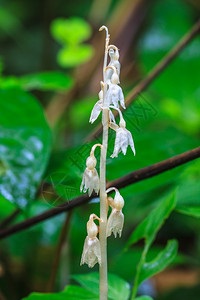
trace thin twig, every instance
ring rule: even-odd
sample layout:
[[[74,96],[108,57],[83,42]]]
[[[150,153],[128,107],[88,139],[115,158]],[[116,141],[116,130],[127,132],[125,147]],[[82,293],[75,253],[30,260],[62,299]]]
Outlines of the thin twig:
[[[177,167],[200,157],[200,147],[196,148],[160,162],[132,172],[122,177],[107,183],[107,188],[114,186],[119,189],[125,187],[129,185],[157,175]],[[41,222],[64,212],[69,211],[76,207],[77,207],[86,203],[97,195],[93,195],[90,197],[86,194],[80,196],[75,198],[68,202],[66,202],[61,205],[51,209],[43,213],[14,225],[0,231],[0,239],[7,237],[17,232],[24,230],[33,226]]]
[[[4,228],[8,225],[19,215],[20,211],[21,210],[17,209],[8,216],[3,219],[0,224],[0,229]]]
[[[147,76],[138,83],[130,92],[127,96],[126,98],[126,102],[125,102],[127,107],[133,102],[134,102],[139,94],[143,91],[159,76],[162,71],[166,69],[169,65],[180,53],[193,39],[199,32],[200,30],[200,20],[198,20],[188,33],[183,36],[180,41],[176,44],[172,50],[165,55],[163,59],[161,59],[147,75]],[[87,136],[86,141],[90,141],[98,137],[102,132],[102,126],[100,123],[94,130],[94,131]]]
[[[56,277],[59,265],[60,259],[61,254],[63,246],[65,242],[68,232],[72,214],[72,210],[66,214],[66,216],[65,221],[61,229],[61,230],[57,246],[55,252],[55,254],[52,266],[50,277],[47,288],[47,292],[53,292],[53,291],[55,284]]]

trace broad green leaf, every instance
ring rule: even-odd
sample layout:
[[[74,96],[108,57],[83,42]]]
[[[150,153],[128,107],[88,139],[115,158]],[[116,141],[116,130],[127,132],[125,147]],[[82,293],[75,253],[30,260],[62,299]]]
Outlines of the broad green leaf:
[[[29,202],[29,201],[34,199],[36,190],[47,165],[51,146],[51,133],[44,117],[43,111],[37,100],[31,95],[19,89],[10,89],[8,90],[0,90],[0,122],[1,126],[0,135],[0,160],[6,171],[0,177],[0,193],[9,201],[16,204],[20,207],[25,207]]]
[[[9,76],[5,77],[1,76],[0,79],[0,88],[3,89],[17,88],[21,88],[21,86],[17,77],[13,76]]]
[[[69,300],[85,300],[83,299],[99,300],[99,296],[96,296],[93,292],[89,291],[86,289],[82,287],[76,286],[67,286],[64,292],[67,297],[66,299]]]
[[[198,218],[200,218],[200,207],[198,206],[199,207],[190,206],[186,207],[188,206],[183,207],[185,206],[178,206],[176,209],[176,211],[182,214],[183,214],[191,216]]]
[[[65,293],[49,294],[45,293],[47,294],[37,293],[31,293],[28,297],[20,299],[23,300],[66,300],[66,295]]]
[[[139,276],[139,280],[138,282],[139,284],[143,282],[145,280],[160,272],[166,268],[167,266],[173,262],[177,254],[178,246],[178,244],[176,240],[170,240],[164,250],[163,250],[158,254],[156,258],[149,262],[145,262],[142,266]]]
[[[51,71],[53,72],[44,72],[38,73],[22,76],[19,80],[19,82],[22,87],[27,90],[37,89],[46,91],[47,90],[66,90],[72,87],[73,83],[73,82],[72,78],[61,72]]]
[[[76,45],[86,40],[90,37],[91,33],[91,29],[88,23],[84,20],[80,18],[76,17],[72,17],[68,19],[59,18],[54,20],[51,25],[51,32],[54,38],[59,42],[63,44]]]
[[[0,80],[0,84],[1,88],[7,89],[15,87],[17,88],[18,87],[27,90],[40,90],[44,91],[53,90],[51,91],[58,90],[66,90],[72,87],[73,83],[73,82],[72,78],[68,76],[61,72],[51,71],[53,72],[44,72],[26,75],[21,77],[16,77],[12,76],[6,77],[1,77]]]
[[[65,290],[59,293],[46,294],[40,293],[34,293],[30,294],[28,297],[21,299],[24,300],[68,300],[98,300],[99,298],[94,294],[86,289],[83,288],[78,286],[74,286],[70,285],[65,288]]]
[[[110,266],[109,268],[112,273],[114,273],[118,274],[123,278],[128,281],[135,277],[136,272],[137,268],[137,265],[141,257],[141,254],[143,250],[142,246],[136,246],[132,249],[131,247],[128,251],[120,253],[116,258],[115,256],[110,259]],[[153,260],[162,252],[163,248],[163,246],[159,246],[155,245],[150,248],[148,252],[146,257],[146,261],[149,262]],[[178,254],[173,262],[173,266],[184,265],[182,264],[187,265],[191,264],[191,261],[189,257],[184,256],[180,254]]]
[[[153,300],[153,298],[149,296],[141,296],[139,297],[138,297],[134,300]]]
[[[128,247],[136,242],[141,239],[144,238],[148,249],[154,240],[157,233],[166,219],[167,219],[171,212],[175,207],[176,201],[176,197],[174,192],[173,194],[169,196],[160,203],[146,218],[136,229],[131,236],[128,241],[126,245],[126,247]]]
[[[108,298],[110,299],[127,300],[129,297],[130,291],[130,287],[128,283],[119,277],[113,274],[108,274]],[[97,295],[99,295],[99,274],[97,273],[88,273],[90,274],[77,275],[73,275],[72,278],[74,278],[77,282],[90,291],[91,291]]]
[[[66,46],[59,51],[57,58],[58,63],[63,67],[73,67],[81,64],[87,61],[92,57],[93,53],[93,48],[89,45],[83,44],[85,45],[70,46]]]

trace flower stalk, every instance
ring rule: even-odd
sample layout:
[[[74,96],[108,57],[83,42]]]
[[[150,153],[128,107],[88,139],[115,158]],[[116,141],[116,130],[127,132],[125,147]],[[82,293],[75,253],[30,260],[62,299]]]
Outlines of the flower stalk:
[[[109,128],[116,131],[116,139],[112,158],[117,157],[121,150],[125,156],[129,144],[135,155],[135,149],[131,133],[126,128],[126,123],[123,118],[120,106],[125,109],[124,96],[121,88],[119,85],[120,65],[119,60],[119,52],[117,47],[113,45],[109,45],[110,37],[106,26],[102,26],[99,30],[105,30],[106,34],[105,51],[103,69],[103,79],[100,83],[101,88],[99,94],[99,99],[92,110],[89,122],[93,123],[102,111],[102,121],[103,131],[102,144],[97,144],[92,147],[90,154],[86,161],[86,166],[81,185],[81,191],[86,192],[87,190],[90,197],[93,191],[100,194],[100,218],[91,213],[87,226],[87,235],[85,241],[81,260],[81,264],[87,263],[89,267],[93,267],[97,262],[99,265],[99,288],[100,300],[107,300],[108,289],[107,280],[107,237],[112,235],[121,237],[124,223],[124,214],[121,212],[124,205],[124,199],[115,187],[110,188],[106,191],[106,163],[108,143],[108,138]],[[101,146],[100,163],[100,178],[96,169],[97,161],[94,152],[97,146]],[[119,126],[117,125],[111,109],[119,110],[120,118]],[[115,191],[115,198],[107,197],[108,192]],[[97,226],[94,220],[99,220],[99,226]],[[109,206],[111,210],[108,218]],[[108,53],[110,58],[108,65]],[[99,234],[99,239],[96,235]]]

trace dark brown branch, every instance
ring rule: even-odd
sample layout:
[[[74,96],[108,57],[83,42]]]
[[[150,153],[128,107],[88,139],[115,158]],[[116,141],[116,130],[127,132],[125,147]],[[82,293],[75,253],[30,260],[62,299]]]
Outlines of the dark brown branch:
[[[126,98],[126,102],[125,102],[127,107],[131,104],[142,91],[146,90],[147,87],[159,76],[162,71],[166,69],[169,65],[180,53],[193,39],[199,32],[200,30],[200,20],[198,20],[198,21],[187,34],[184,35],[180,41],[176,44],[172,50],[165,55],[163,59],[161,59],[147,75],[144,79],[137,84],[127,96]],[[90,141],[96,138],[101,134],[102,130],[102,126],[100,123],[100,125],[96,127],[92,133],[88,135],[89,136],[85,140]]]
[[[54,260],[53,261],[52,268],[51,272],[50,277],[47,288],[47,292],[53,292],[53,290],[55,283],[57,273],[59,265],[60,259],[61,254],[64,243],[66,239],[69,228],[69,226],[72,214],[72,211],[69,211],[69,213],[67,213],[63,226],[61,229],[61,230],[57,246],[55,252]]]
[[[4,228],[8,225],[19,215],[20,211],[21,210],[17,209],[8,216],[4,218],[0,224],[0,229]]]
[[[160,162],[141,169],[135,171],[118,179],[108,182],[107,187],[114,186],[117,188],[122,188],[129,185],[143,180],[157,175],[186,163],[200,157],[200,147],[194,149],[173,157]],[[45,220],[64,212],[68,211],[89,201],[93,197],[89,197],[85,194],[75,198],[74,199],[59,206],[51,209],[41,214],[31,218],[9,227],[0,231],[0,239],[7,237],[15,233],[31,227]]]

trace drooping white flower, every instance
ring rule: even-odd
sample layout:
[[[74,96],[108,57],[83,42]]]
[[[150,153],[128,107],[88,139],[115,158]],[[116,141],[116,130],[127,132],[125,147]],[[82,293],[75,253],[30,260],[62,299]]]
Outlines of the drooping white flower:
[[[80,190],[82,191],[82,189],[84,193],[86,193],[88,189],[88,194],[90,197],[93,191],[94,190],[98,195],[99,189],[99,177],[96,169],[95,168],[90,170],[91,169],[86,168],[84,173],[83,176],[83,177]]]
[[[125,109],[126,109],[124,101],[124,96],[121,87],[116,84],[110,83],[109,86],[109,90],[108,88],[107,94],[106,96],[109,102],[109,105],[113,105],[114,107],[119,108],[119,103]]]
[[[113,154],[111,156],[112,158],[117,157],[121,150],[124,155],[126,154],[128,145],[130,145],[131,148],[135,156],[135,154],[136,154],[133,140],[131,132],[129,131],[125,128],[126,126],[125,120],[123,118],[121,111],[118,109],[120,116],[120,121],[119,126],[115,125],[113,128],[112,123],[110,127],[116,131],[116,136]],[[115,107],[110,106],[113,108]]]
[[[128,145],[130,145],[131,148],[135,156],[135,149],[133,139],[131,133],[125,128],[118,127],[120,128],[116,129],[116,136],[114,150],[113,154],[111,156],[112,158],[117,157],[118,157],[118,154],[122,151],[123,154],[126,155]]]
[[[119,237],[121,237],[121,236],[124,223],[124,214],[122,213],[122,209],[124,205],[124,200],[122,196],[121,196],[119,192],[116,188],[110,188],[105,192],[108,192],[114,189],[116,192],[114,199],[110,197],[108,197],[108,202],[112,209],[111,213],[108,219],[107,226],[107,236],[109,236],[113,233],[116,239],[118,233]]]
[[[119,108],[119,103],[125,110],[126,106],[125,108],[124,96],[121,87],[117,84],[119,83],[119,79],[116,68],[112,66],[109,66],[105,69],[110,69],[114,70],[113,74],[112,75],[111,80],[108,85],[109,85],[108,92],[107,90],[105,102],[107,106],[113,105],[115,108]]]
[[[83,265],[84,263],[89,265],[88,266],[91,268],[97,263],[101,264],[101,258],[100,243],[98,238],[97,237],[98,231],[99,231],[98,227],[94,222],[95,218],[96,219],[100,222],[103,221],[94,214],[91,214],[88,222],[87,223],[87,236],[85,240],[80,264]]]
[[[99,189],[99,178],[98,173],[95,167],[96,167],[97,160],[96,159],[94,155],[95,148],[98,146],[102,147],[102,145],[100,144],[95,144],[92,148],[89,156],[86,161],[86,168],[84,172],[83,177],[81,184],[80,191],[84,190],[83,191],[84,193],[88,191],[90,197],[93,191],[94,190],[98,195]]]

